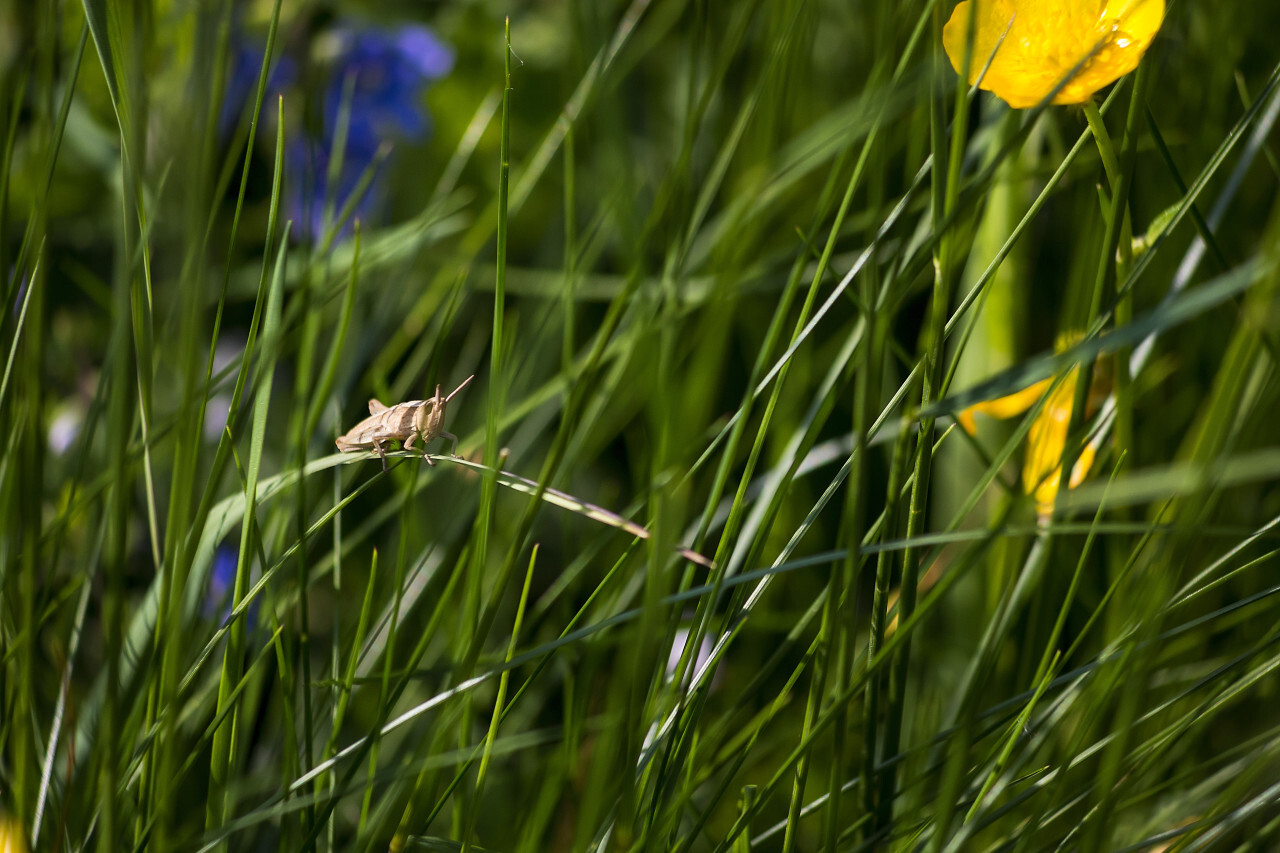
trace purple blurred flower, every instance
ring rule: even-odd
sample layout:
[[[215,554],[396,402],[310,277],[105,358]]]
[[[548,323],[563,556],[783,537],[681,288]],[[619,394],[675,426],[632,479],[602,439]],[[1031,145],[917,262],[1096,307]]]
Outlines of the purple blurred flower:
[[[232,48],[235,54],[231,57],[224,99],[221,106],[217,127],[220,136],[226,136],[240,119],[241,113],[251,110],[256,93],[265,48],[263,44],[240,44]],[[273,109],[272,97],[294,84],[297,77],[297,65],[290,56],[279,56],[269,71],[262,109],[268,116]]]
[[[422,98],[430,83],[448,74],[454,64],[453,52],[426,27],[410,25],[396,30],[347,26],[333,33],[333,50],[324,88],[321,133],[289,141],[288,213],[294,220],[298,238],[316,240],[323,235],[325,202],[331,202],[335,216],[346,205],[384,144],[395,140],[424,141],[430,133],[430,121]],[[334,137],[344,107],[344,94],[351,86],[346,143],[335,185],[328,182]],[[355,203],[353,217],[367,218],[382,206],[386,187],[377,174],[367,189]]]
[[[232,544],[224,543],[215,550],[212,565],[210,569],[203,607],[203,612],[206,617],[224,623],[229,619],[231,613],[238,558],[238,548]],[[257,607],[256,602],[251,604],[246,615],[250,627],[255,623]]]
[[[332,76],[325,91],[324,116],[326,137],[332,133],[338,122],[346,77],[354,78],[346,156],[367,165],[383,142],[397,137],[419,142],[429,136],[430,124],[422,102],[422,95],[430,83],[445,76],[452,70],[454,53],[428,29],[421,26],[407,26],[397,30],[345,28],[337,32]]]
[[[294,223],[292,234],[295,239],[310,241],[321,239],[325,231],[326,203],[332,201],[332,216],[337,217],[356,191],[363,173],[373,161],[374,157],[356,159],[348,148],[334,186],[329,186],[329,140],[318,141],[307,138],[295,138],[286,145],[287,180],[284,215]],[[384,185],[376,171],[358,199],[338,236],[344,236],[351,231],[351,223],[357,218],[367,221],[372,213],[381,208],[385,195]]]
[[[422,97],[430,84],[451,72],[455,53],[425,26],[415,25],[387,28],[345,23],[315,40],[315,77],[284,57],[273,68],[267,85],[270,98],[292,87],[301,86],[318,92],[317,125],[300,132],[289,132],[286,144],[286,183],[285,214],[294,221],[294,239],[315,240],[323,236],[326,203],[331,205],[335,217],[345,207],[384,145],[396,141],[422,142],[429,136],[431,125]],[[255,94],[262,50],[239,48],[229,78],[226,101],[233,120]],[[382,206],[387,189],[376,173],[369,186],[355,202],[352,218],[369,219]],[[329,186],[329,174],[338,122],[343,110],[348,108],[346,142],[336,180]],[[229,127],[228,108],[224,107],[223,127]],[[350,85],[349,108],[343,101]],[[343,232],[350,230],[349,218]]]

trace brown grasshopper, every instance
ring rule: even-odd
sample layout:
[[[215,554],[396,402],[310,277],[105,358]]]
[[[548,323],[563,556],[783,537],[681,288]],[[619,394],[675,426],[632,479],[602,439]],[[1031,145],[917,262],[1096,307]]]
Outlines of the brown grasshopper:
[[[421,438],[423,457],[430,466],[435,464],[426,453],[426,443],[439,436],[452,440],[451,455],[456,455],[457,437],[443,429],[447,404],[473,379],[472,374],[446,397],[441,394],[441,386],[437,385],[435,396],[429,399],[404,402],[389,407],[374,399],[368,400],[370,415],[336,440],[337,449],[344,452],[372,449],[381,458],[383,471],[386,472],[386,452],[392,440],[402,441],[404,450],[409,450],[415,441]]]

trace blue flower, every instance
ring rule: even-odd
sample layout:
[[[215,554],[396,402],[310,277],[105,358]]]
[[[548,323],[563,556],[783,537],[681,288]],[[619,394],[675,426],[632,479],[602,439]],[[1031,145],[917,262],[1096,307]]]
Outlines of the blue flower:
[[[429,137],[431,126],[423,98],[429,84],[451,72],[455,53],[428,28],[416,24],[391,29],[345,23],[318,39],[311,55],[323,57],[312,74],[302,72],[295,63],[283,57],[272,71],[268,83],[269,99],[307,81],[318,93],[317,122],[304,130],[287,133],[285,214],[294,221],[293,235],[302,241],[323,238],[326,203],[331,205],[335,216],[344,208],[383,146],[396,141],[420,142]],[[253,95],[261,61],[261,49],[239,48],[232,64],[221,126],[225,129]],[[369,219],[381,209],[387,190],[377,173],[366,191],[356,200],[352,218]],[[328,177],[339,118],[344,109],[348,109],[346,143],[335,183],[330,187]],[[343,103],[348,84],[350,88],[350,106]],[[350,229],[349,218],[342,232]]]
[[[361,176],[374,157],[353,159],[349,150],[345,157],[334,187],[327,185],[330,161],[328,143],[303,137],[292,139],[286,146],[287,177],[284,215],[294,223],[292,233],[295,238],[303,240],[317,240],[323,238],[325,230],[325,204],[330,200],[333,204],[332,216],[338,216],[359,185]],[[354,219],[367,220],[373,212],[381,208],[385,195],[384,187],[376,173],[354,205],[351,215],[345,222],[339,236],[347,234]]]
[[[353,89],[346,155],[367,165],[384,141],[399,138],[422,142],[429,135],[430,124],[421,99],[428,85],[452,71],[454,53],[428,29],[420,26],[409,26],[396,30],[368,29],[342,29],[336,35],[337,47],[332,75],[325,92],[324,115],[326,137],[336,128],[346,77],[353,77]]]
[[[291,140],[288,150],[290,177],[287,206],[300,239],[318,239],[323,235],[325,201],[332,203],[335,216],[347,204],[364,173],[373,164],[383,144],[400,140],[419,142],[428,138],[431,124],[422,99],[429,83],[448,74],[454,63],[453,51],[424,26],[409,26],[397,29],[342,27],[333,34],[333,51],[323,92],[321,135]],[[335,186],[328,185],[331,152],[347,85],[351,87],[346,144]],[[368,189],[355,203],[353,216],[367,219],[382,206],[386,187],[376,174]]]
[[[202,611],[206,618],[215,619],[224,624],[231,617],[233,596],[238,560],[238,548],[231,544],[223,543],[215,551],[208,577]],[[247,624],[253,625],[256,619],[257,601],[250,605],[247,615]]]
[[[256,95],[265,45],[241,43],[232,48],[233,54],[230,60],[226,87],[217,125],[219,136],[224,137],[234,129],[243,112],[249,110]],[[263,102],[263,113],[269,116],[273,113],[273,97],[294,84],[297,77],[297,65],[290,56],[278,57],[268,74],[267,85]]]

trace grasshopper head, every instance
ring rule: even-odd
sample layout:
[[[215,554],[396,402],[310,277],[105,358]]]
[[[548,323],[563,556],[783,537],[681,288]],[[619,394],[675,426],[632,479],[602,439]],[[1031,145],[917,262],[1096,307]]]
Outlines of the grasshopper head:
[[[439,433],[447,400],[441,393],[438,385],[436,394],[422,403],[414,413],[414,428],[424,441],[429,441]]]

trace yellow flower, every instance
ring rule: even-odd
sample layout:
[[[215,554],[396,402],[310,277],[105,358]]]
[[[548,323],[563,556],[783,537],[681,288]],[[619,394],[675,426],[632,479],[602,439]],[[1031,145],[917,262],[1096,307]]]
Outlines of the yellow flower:
[[[969,434],[976,433],[976,421],[974,416],[980,413],[994,418],[1005,419],[1024,412],[1036,403],[1050,387],[1053,380],[1047,379],[1036,383],[1018,392],[993,400],[981,402],[969,407],[958,414],[957,419],[960,424]]]
[[[976,82],[989,58],[994,57],[980,85],[1016,108],[1032,107],[1043,100],[1084,60],[1084,64],[1052,101],[1058,104],[1081,103],[1101,88],[1135,69],[1163,22],[1165,0],[965,0],[956,7],[943,32],[943,45],[957,72],[963,65],[971,12],[978,14],[970,68],[970,83]]]
[[[16,821],[0,813],[0,853],[24,853],[28,850],[22,826]]]
[[[1023,485],[1026,492],[1034,497],[1038,512],[1042,517],[1051,514],[1061,481],[1062,457],[1066,443],[1079,369],[1073,368],[1046,400],[1028,431],[1028,447],[1023,469]],[[976,431],[975,415],[979,413],[999,418],[1013,417],[1034,406],[1049,390],[1055,380],[1049,379],[1038,382],[1019,392],[994,400],[981,402],[962,411],[957,416],[957,421],[970,435]],[[1087,406],[1087,414],[1094,412],[1109,392],[1110,380],[1103,363],[1095,368]],[[1081,451],[1073,468],[1069,488],[1075,488],[1085,479],[1096,457],[1098,446],[1091,440]]]

